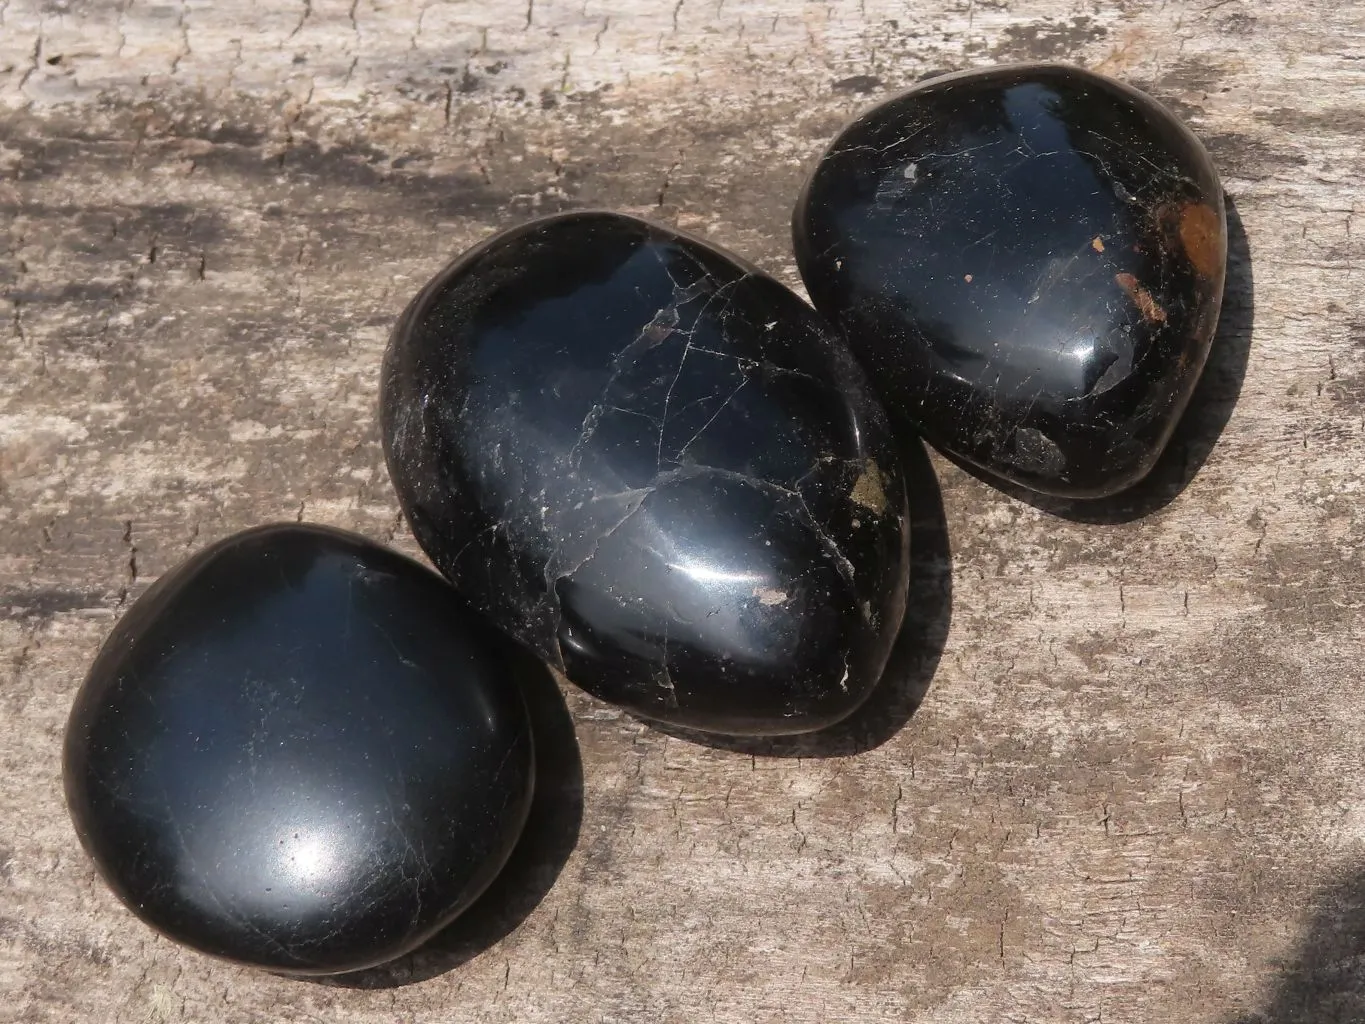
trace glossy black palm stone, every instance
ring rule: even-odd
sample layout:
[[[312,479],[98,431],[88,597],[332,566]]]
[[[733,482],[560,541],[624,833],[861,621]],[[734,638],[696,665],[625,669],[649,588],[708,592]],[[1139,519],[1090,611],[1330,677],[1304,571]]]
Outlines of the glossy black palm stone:
[[[416,538],[443,573],[502,626],[581,687],[644,718],[726,734],[800,734],[839,721],[859,705],[880,676],[904,610],[909,532],[903,478],[885,416],[844,344],[812,309],[779,283],[703,242],[627,216],[588,212],[545,218],[494,237],[449,265],[413,300],[395,329],[384,365],[381,414],[389,470]]]
[[[933,444],[981,468],[1038,492],[1079,498],[1111,495],[1139,481],[1156,462],[1198,381],[1215,331],[1225,276],[1226,228],[1221,187],[1208,155],[1198,140],[1161,105],[1134,89],[1077,68],[1032,64],[935,78],[875,108],[844,130],[819,162],[795,210],[794,237],[799,268],[814,305],[841,327],[892,414],[911,423]]]
[[[159,579],[119,622],[99,653],[76,699],[66,734],[64,768],[68,806],[81,841],[118,897],[141,918],[170,937],[210,954],[274,970],[318,975],[370,967],[412,950],[458,915],[495,878],[522,830],[531,798],[533,753],[527,710],[504,657],[443,579],[407,558],[342,531],[290,524],[247,531],[213,545]]]

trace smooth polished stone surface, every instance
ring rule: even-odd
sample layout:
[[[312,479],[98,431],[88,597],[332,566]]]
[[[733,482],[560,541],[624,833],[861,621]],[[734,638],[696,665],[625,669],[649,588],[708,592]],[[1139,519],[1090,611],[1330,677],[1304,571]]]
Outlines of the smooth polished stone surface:
[[[1040,493],[1095,498],[1115,493],[1139,481],[1158,459],[1198,380],[1215,331],[1223,288],[1227,245],[1222,190],[1204,146],[1165,109],[1142,93],[1106,78],[1070,67],[1033,64],[937,77],[873,109],[846,128],[820,160],[797,205],[793,227],[798,266],[814,305],[842,328],[889,409],[943,450]]]
[[[438,568],[499,624],[586,690],[646,718],[728,734],[796,734],[835,723],[859,706],[880,675],[903,614],[907,572],[908,519],[902,474],[885,418],[846,347],[812,309],[779,283],[703,242],[627,216],[587,212],[545,218],[497,235],[450,264],[413,300],[395,329],[383,368],[381,415],[389,469],[414,534]]]
[[[434,572],[358,536],[320,527],[289,524],[251,530],[218,542],[159,579],[122,618],[100,651],[75,702],[66,734],[64,769],[68,805],[79,836],[107,882],[137,916],[172,938],[218,957],[286,972],[335,973],[373,966],[412,950],[457,916],[495,877],[521,833],[532,794],[533,743],[524,701],[489,633]]]

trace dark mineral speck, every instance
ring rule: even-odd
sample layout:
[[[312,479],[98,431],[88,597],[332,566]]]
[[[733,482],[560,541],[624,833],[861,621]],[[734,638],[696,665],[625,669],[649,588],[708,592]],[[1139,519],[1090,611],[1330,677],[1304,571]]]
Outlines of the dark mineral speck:
[[[1162,106],[1133,88],[1076,68],[1031,64],[934,78],[871,110],[842,132],[819,162],[796,208],[794,234],[798,265],[814,305],[842,329],[889,409],[947,452],[1027,488],[1068,497],[1105,497],[1136,483],[1154,466],[1198,381],[1215,329],[1223,290],[1227,242],[1222,188],[1201,143]]]
[[[908,528],[903,477],[885,416],[841,339],[812,309],[779,283],[702,241],[627,216],[576,212],[535,221],[492,238],[448,266],[414,299],[395,330],[385,362],[380,405],[390,474],[417,539],[443,573],[505,629],[586,690],[646,718],[729,735],[801,733],[837,722],[861,704],[883,669],[904,610]]]
[[[360,537],[331,529],[290,524],[249,530],[211,546],[159,579],[116,625],[77,696],[66,734],[64,766],[67,799],[76,830],[106,881],[135,914],[170,937],[215,956],[279,971],[324,975],[366,968],[409,952],[452,920],[495,878],[521,832],[531,799],[533,752],[527,711],[501,648],[436,573]]]

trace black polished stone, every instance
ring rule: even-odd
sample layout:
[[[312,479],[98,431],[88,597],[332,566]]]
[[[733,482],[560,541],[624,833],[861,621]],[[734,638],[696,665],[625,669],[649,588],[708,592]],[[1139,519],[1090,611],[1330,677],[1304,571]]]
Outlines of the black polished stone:
[[[139,917],[172,938],[220,958],[287,972],[322,974],[362,969],[407,953],[454,919],[495,878],[521,832],[532,795],[532,739],[521,691],[489,632],[435,573],[402,556],[343,531],[290,524],[253,529],[212,545],[158,580],[122,618],[100,651],[76,699],[65,738],[64,769],[68,806],[81,841],[116,894]]]
[[[1071,497],[1105,497],[1138,482],[1157,461],[1198,380],[1215,330],[1224,283],[1227,242],[1221,186],[1204,146],[1168,111],[1146,95],[1107,78],[1070,67],[1034,64],[938,77],[878,106],[846,128],[822,157],[797,204],[793,228],[798,266],[815,307],[839,324],[891,412],[915,425],[936,446],[991,473],[1040,492]]]
[[[706,243],[627,216],[576,212],[535,221],[492,238],[449,265],[413,300],[395,329],[383,368],[381,415],[389,469],[414,534],[437,566],[499,624],[586,690],[644,717],[717,733],[774,735],[811,731],[841,720],[862,702],[882,672],[904,610],[908,529],[903,478],[886,420],[847,349],[815,312],[779,283]]]

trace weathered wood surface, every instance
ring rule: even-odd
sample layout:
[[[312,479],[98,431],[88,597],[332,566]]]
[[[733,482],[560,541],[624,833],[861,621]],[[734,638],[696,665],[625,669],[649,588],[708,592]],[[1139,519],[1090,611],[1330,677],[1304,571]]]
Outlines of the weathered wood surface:
[[[0,990],[0,1018],[28,1021],[703,1021],[1328,1022],[1365,1020],[1365,621],[1361,614],[1365,561],[1365,328],[1356,206],[1365,163],[1365,6],[1332,0],[834,2],[779,0],[181,0],[0,0]],[[520,894],[430,951],[350,989],[256,975],[172,947],[119,908],[78,849],[61,804],[58,740],[75,686],[113,620],[158,574],[207,541],[257,522],[300,517],[356,529],[414,551],[395,514],[372,418],[386,328],[414,288],[450,256],[497,226],[570,205],[615,207],[695,229],[794,283],[787,216],[805,168],[847,116],[928,71],[1031,58],[1069,59],[1150,87],[1208,140],[1235,206],[1234,265],[1225,321],[1196,413],[1155,487],[1102,515],[1052,514],[1002,494],[937,458],[944,513],[919,472],[915,646],[872,720],[833,744],[750,753],[691,746],[568,693],[581,753],[581,822],[573,761],[557,771],[559,808],[536,832],[514,880]]]

